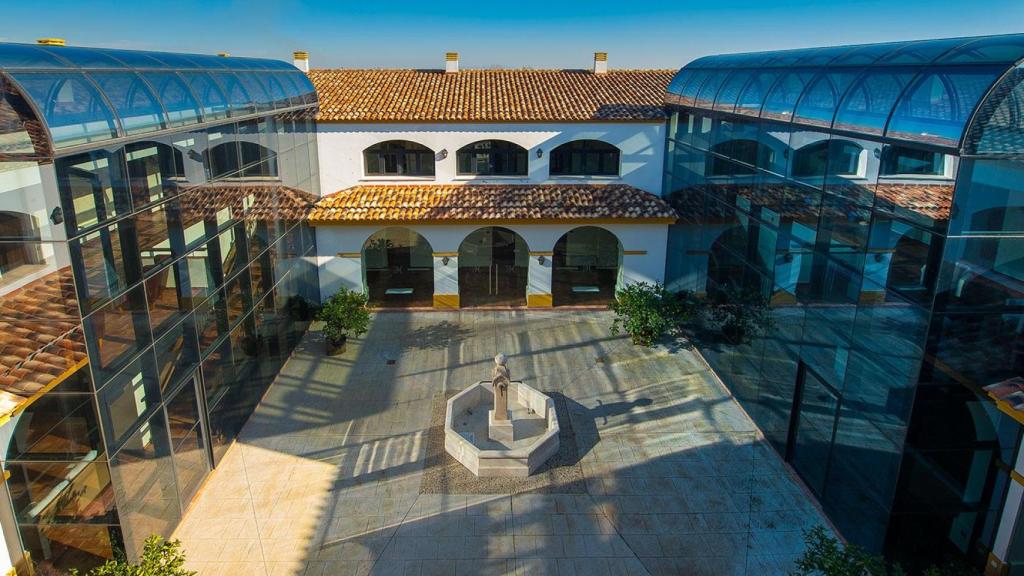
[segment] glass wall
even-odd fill
[[[965,41],[949,41],[942,47],[916,43],[709,57],[683,68],[669,88],[670,118],[664,190],[681,217],[670,231],[667,277],[670,288],[694,291],[710,300],[768,304],[770,319],[754,337],[734,338],[708,323],[702,352],[775,447],[799,473],[846,538],[871,550],[884,551],[910,564],[940,562],[945,556],[981,561],[992,540],[1021,433],[1016,422],[998,410],[980,388],[1024,373],[1020,353],[1021,225],[1015,211],[1024,172],[1018,157],[983,157],[962,150],[960,142],[984,143],[1002,151],[1021,134],[1017,104],[1006,87],[997,105],[980,101],[999,79],[1021,78],[1012,61],[1024,56],[1020,36],[1002,38],[1002,48],[973,52],[973,66],[948,66],[939,56]],[[1000,126],[969,127],[974,109],[987,109]]]
[[[309,324],[297,300],[315,301],[319,298],[314,235],[303,219],[319,191],[314,116],[316,99],[307,78],[284,63],[171,55],[76,49],[65,51],[0,45],[0,312],[0,398],[25,400],[13,410],[3,464],[23,546],[40,567],[87,569],[123,550],[132,558],[150,534],[170,536],[207,473],[216,466]],[[137,70],[126,63],[133,57],[145,62]],[[36,119],[34,109],[46,110],[49,116]]]

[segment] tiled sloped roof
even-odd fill
[[[674,73],[670,70],[614,70],[598,75],[586,70],[474,69],[450,73],[439,70],[385,69],[315,69],[308,74],[318,93],[320,105],[318,120],[330,122],[506,122],[655,121],[666,118],[662,106],[665,91]]]
[[[242,182],[232,183],[218,182],[185,187],[181,191],[180,202],[183,221],[188,222],[215,218],[218,212],[228,207],[236,217],[243,214],[252,219],[271,219],[301,220],[305,217],[318,199],[315,195],[274,182]]]
[[[322,198],[310,214],[309,221],[314,224],[428,222],[572,221],[605,220],[646,220],[663,223],[676,221],[675,211],[659,197],[628,185],[615,184],[601,185],[473,185],[428,184],[424,185],[362,185],[353,187]]]
[[[87,356],[70,268],[65,267],[0,297],[0,395],[0,414],[7,414],[17,405],[39,392],[58,377],[85,360]]]

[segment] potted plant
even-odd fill
[[[322,330],[326,344],[326,353],[331,356],[345,352],[347,339],[350,335],[358,336],[367,332],[369,320],[369,312],[367,306],[367,297],[362,293],[342,288],[324,302],[317,315],[317,319],[325,322]]]
[[[616,292],[616,297],[610,306],[615,316],[612,326],[612,334],[616,335],[623,331],[630,335],[632,342],[637,345],[650,346],[665,333],[676,326],[677,320],[674,316],[676,309],[676,298],[661,285],[641,282],[628,285]]]

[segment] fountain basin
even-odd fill
[[[490,438],[488,432],[488,414],[494,402],[490,381],[480,381],[448,399],[445,417],[445,450],[478,477],[527,477],[559,451],[559,423],[553,400],[549,397],[519,381],[511,381],[509,388],[509,407],[512,417],[513,438],[500,440]]]

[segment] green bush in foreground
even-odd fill
[[[615,315],[611,329],[613,336],[623,332],[629,334],[634,345],[650,346],[663,335],[678,328],[692,313],[693,305],[688,293],[673,293],[666,289],[662,284],[641,282],[627,285],[617,291],[611,309]]]
[[[349,335],[358,336],[367,332],[370,317],[367,305],[368,300],[365,294],[343,288],[329,298],[324,302],[317,315],[317,319],[324,321],[323,334],[329,341],[336,343],[343,343]]]
[[[831,535],[820,525],[804,532],[806,548],[804,555],[795,562],[796,568],[792,576],[908,576],[907,572],[897,563],[888,563],[882,556],[874,555],[857,546],[843,543]],[[941,567],[932,566],[921,572],[921,576],[978,576],[978,572],[970,567],[953,564],[948,564]]]
[[[195,576],[196,572],[184,569],[185,557],[179,540],[165,541],[159,536],[153,534],[145,541],[143,550],[138,564],[133,564],[123,559],[109,560],[104,564],[89,571],[87,576]],[[79,576],[78,570],[72,570],[69,576]]]

